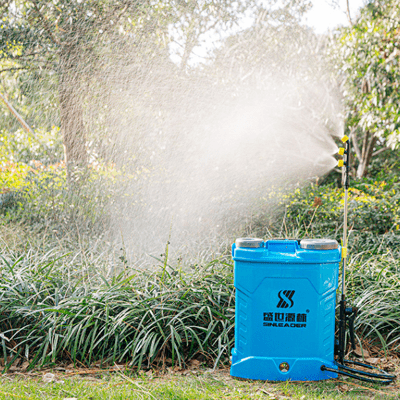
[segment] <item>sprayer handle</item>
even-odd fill
[[[350,339],[352,348],[354,350],[356,349],[355,338],[354,323],[357,316],[358,311],[357,307],[348,307],[350,308],[346,308],[345,313],[348,318]]]

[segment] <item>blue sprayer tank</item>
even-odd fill
[[[285,240],[238,239],[232,247],[234,263],[234,282],[236,290],[235,346],[232,352],[231,376],[243,378],[278,381],[289,380],[320,380],[338,377],[335,373],[321,370],[322,365],[335,369],[334,358],[336,292],[338,284],[339,263],[341,258],[340,248],[335,240],[323,239]]]

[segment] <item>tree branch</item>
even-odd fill
[[[354,148],[355,151],[358,159],[361,160],[361,154],[357,139],[355,134],[353,135],[352,136]]]
[[[23,59],[24,57],[28,57],[35,56],[41,54],[41,52],[39,51],[37,52],[33,52],[25,54],[19,55],[12,56],[14,57],[12,58],[19,59]]]
[[[128,2],[124,2],[123,4],[119,6],[115,6],[115,8],[111,11],[109,13],[98,25],[97,23],[97,27],[101,27],[103,31],[102,33],[103,35],[107,32],[113,27],[110,23],[114,16],[115,18],[114,25],[118,24],[117,23],[122,17],[129,7],[129,3]],[[70,41],[65,43],[65,47],[70,47],[76,44],[75,41]],[[87,46],[88,51],[89,50],[93,50],[93,46]],[[118,15],[115,15],[119,12],[117,11],[120,11]]]
[[[43,27],[46,31],[49,36],[49,37],[53,42],[54,43],[59,46],[61,45],[60,41],[54,36],[48,24],[47,25],[47,21],[40,11],[39,6],[38,8],[37,0],[32,0],[34,7],[40,18],[42,22]]]
[[[30,67],[12,67],[10,68],[5,68],[0,70],[0,73],[13,71],[18,70],[25,70],[29,68]]]
[[[0,1],[0,7],[9,7],[10,5],[10,0],[4,0]]]
[[[365,169],[369,166],[372,157],[373,151],[373,150],[377,141],[377,138],[373,133],[372,136],[368,145],[366,156]]]
[[[364,132],[363,143],[361,153],[361,157],[360,162],[362,159],[363,161],[366,156],[366,148],[367,148],[369,132],[365,131]]]
[[[375,151],[377,152],[372,153],[372,157],[373,157],[385,151],[390,149],[390,147],[386,147],[384,148],[383,148],[379,150]]]
[[[115,23],[117,23],[127,10],[129,7],[129,3],[125,1],[125,5],[121,8],[117,6],[115,8],[112,12],[108,18],[108,22],[110,22],[114,15],[119,11],[120,11],[118,15],[117,14]],[[107,21],[107,16],[106,19]]]
[[[350,13],[350,9],[349,0],[346,1],[347,5],[347,9],[346,12],[350,25],[354,25],[353,24]]]

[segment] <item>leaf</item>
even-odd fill
[[[365,361],[370,364],[374,365],[379,363],[380,362],[380,358],[374,358],[368,357],[370,358],[366,358]]]

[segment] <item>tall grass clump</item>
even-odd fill
[[[8,368],[17,357],[29,361],[29,368],[62,361],[88,366],[98,361],[105,365],[122,362],[128,363],[132,367],[141,368],[183,365],[194,357],[210,366],[227,363],[229,351],[233,344],[234,310],[234,298],[232,268],[230,264],[217,260],[203,266],[193,265],[188,272],[169,266],[166,259],[154,271],[141,271],[126,267],[121,273],[109,278],[99,273],[90,280],[83,277],[73,263],[69,264],[65,260],[72,260],[71,255],[64,258],[56,257],[50,253],[40,256],[32,251],[28,251],[24,254],[3,254],[0,260],[2,278],[0,282],[0,351]]]
[[[211,366],[229,364],[230,351],[234,343],[234,320],[235,306],[232,264],[228,256],[208,262],[195,261],[190,265],[189,258],[174,265],[168,259],[168,251],[151,267],[133,267],[124,250],[117,254],[114,242],[107,240],[108,213],[117,193],[115,183],[124,177],[112,166],[92,166],[87,179],[77,192],[70,191],[66,185],[65,165],[35,163],[31,166],[8,163],[1,171],[0,177],[6,184],[15,201],[0,205],[0,358],[6,371],[17,359],[27,361],[30,368],[62,362],[88,366],[99,363],[106,365],[123,362],[133,368],[184,366],[193,358]],[[385,179],[377,175],[354,183],[349,194],[349,238],[350,260],[347,279],[349,302],[359,307],[356,328],[360,344],[398,353],[400,344],[400,188],[396,174],[385,171]],[[343,190],[333,183],[323,185],[311,184],[283,194],[269,193],[275,198],[273,213],[260,206],[249,227],[238,220],[236,237],[242,236],[314,238],[325,237],[341,240],[343,215]],[[209,254],[202,259],[213,258],[203,243],[200,250]],[[222,242],[218,236],[212,240]]]
[[[0,253],[0,355],[6,371],[17,359],[29,362],[29,368],[60,363],[89,366],[100,363],[105,366],[123,362],[135,369],[172,366],[184,366],[193,358],[209,366],[227,365],[234,342],[234,321],[235,305],[232,264],[221,259],[201,265],[174,266],[169,263],[166,252],[153,269],[134,269],[125,256],[83,249],[64,254],[55,246],[48,245],[44,250],[34,247],[3,247]],[[347,277],[349,302],[359,307],[360,312],[355,324],[360,344],[398,353],[400,342],[400,262],[392,253],[376,254],[366,251],[351,256]]]
[[[352,302],[359,310],[358,317],[356,323],[356,329],[360,343],[372,345],[387,352],[399,352],[400,346],[400,263],[399,259],[390,253],[378,255],[374,254],[367,256],[361,253],[351,258],[346,280],[347,284],[348,295]]]

